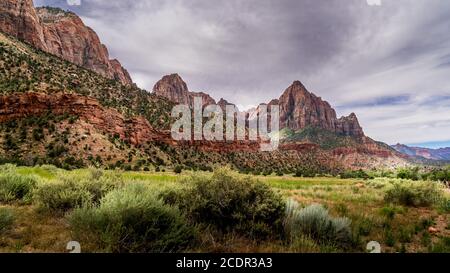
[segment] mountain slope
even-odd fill
[[[399,144],[391,146],[399,152],[412,157],[417,158],[422,158],[432,160],[450,161],[450,147],[448,148],[433,149],[418,147],[412,147],[405,145]]]
[[[115,108],[124,115],[141,115],[147,118],[154,128],[169,128],[170,120],[169,115],[173,104],[161,97],[153,95],[134,86],[123,85],[119,82],[105,78],[100,75],[41,51],[6,36],[0,33],[0,94],[9,94],[19,92],[42,92],[50,94],[60,92],[74,93],[95,98],[102,106]]]
[[[2,0],[0,3],[0,30],[19,39],[28,43],[37,48],[62,58],[75,64],[79,65],[96,72],[108,78],[117,80],[124,84],[132,84],[131,78],[127,71],[123,68],[118,60],[110,60],[107,48],[101,43],[99,38],[93,30],[85,25],[79,17],[73,13],[64,11],[57,8],[39,8],[35,9],[32,0]]]

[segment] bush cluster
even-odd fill
[[[36,185],[36,181],[34,178],[17,174],[13,172],[6,171],[0,174],[0,202],[25,201],[29,200],[31,196],[33,190]]]
[[[41,184],[37,188],[34,192],[33,199],[40,208],[43,209],[55,212],[66,212],[72,209],[87,206],[91,206],[99,203],[102,197],[103,197],[109,192],[122,186],[121,179],[108,176],[104,176],[96,171],[91,171],[91,177],[78,179],[79,178],[68,176],[64,177],[60,177],[58,182]]]
[[[426,181],[427,182],[403,182],[394,184],[391,188],[386,191],[384,199],[388,203],[398,204],[400,205],[418,207],[428,207],[436,204],[440,202],[443,197],[443,193],[442,189],[438,183]]]
[[[329,215],[328,210],[321,205],[312,205],[302,209],[295,201],[289,200],[286,206],[286,214],[284,224],[285,233],[288,240],[292,242],[299,238],[306,236],[322,244],[329,244],[343,247],[347,245],[351,242],[352,234],[350,224],[351,226],[351,221],[347,218],[334,218]]]
[[[244,177],[234,174],[230,169],[224,168],[215,171],[212,176],[190,177],[187,182],[193,186],[187,190],[175,193],[171,192],[165,194],[164,199],[169,203],[177,204],[186,214],[193,223],[205,224],[213,227],[222,232],[235,232],[253,238],[264,238],[278,233],[277,231],[281,230],[285,204],[281,196],[272,191],[268,185],[254,180],[249,177]]]
[[[366,172],[362,170],[357,170],[359,171],[347,171],[340,174],[340,177],[343,179],[374,179],[374,176],[370,175]]]
[[[192,226],[188,225],[187,221],[177,208],[165,204],[156,194],[151,192],[143,185],[135,184],[111,192],[103,198],[98,206],[78,208],[68,218],[75,236],[79,241],[94,243],[102,249],[109,252],[132,253],[165,252],[178,252],[189,246],[194,240],[196,232]]]

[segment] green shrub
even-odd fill
[[[102,197],[103,197],[108,193],[113,190],[123,187],[124,183],[122,176],[118,173],[113,173],[111,174],[110,173],[106,174],[98,175],[90,179],[78,181],[78,187],[82,188],[90,193],[92,197],[91,202],[95,204],[99,203]],[[91,176],[92,177],[92,173]]]
[[[347,218],[334,218],[329,215],[328,210],[321,205],[312,205],[302,209],[295,201],[290,200],[286,206],[286,214],[284,222],[285,233],[288,239],[292,241],[297,237],[304,235],[308,236],[320,243],[327,244],[335,244],[341,246],[345,246],[351,242],[352,235],[351,230],[351,221]]]
[[[34,195],[34,201],[36,202],[40,209],[43,209],[56,212],[65,212],[69,210],[89,204],[93,198],[93,196],[87,190],[82,188],[73,182],[65,181],[66,182],[50,183],[42,184],[35,190]]]
[[[36,186],[36,182],[34,178],[22,175],[17,174],[12,172],[7,172],[0,175],[0,202],[23,201],[29,200],[32,194],[32,189]]]
[[[285,205],[280,195],[276,194],[268,185],[254,180],[249,177],[243,177],[234,173],[229,169],[224,168],[215,171],[212,177],[200,176],[189,178],[187,182],[193,187],[180,193],[182,196],[177,198],[179,205],[187,214],[194,223],[203,223],[214,227],[223,232],[236,232],[240,234],[254,238],[263,238],[278,233],[277,231],[281,230],[282,219]]]
[[[414,231],[406,227],[401,227],[399,230],[399,235],[398,235],[400,243],[411,243],[412,239],[412,238]]]
[[[153,193],[143,186],[138,184],[128,186],[122,189],[113,191],[106,195],[101,201],[99,206],[75,209],[68,218],[75,237],[82,242],[94,243],[98,247],[109,252],[137,252],[141,253],[148,252],[175,252],[183,250],[193,242],[196,234],[195,229],[188,225],[186,220],[177,208],[167,205]]]
[[[386,228],[384,234],[384,238],[386,245],[390,247],[394,247],[396,243],[396,239],[391,229],[390,228]]]
[[[358,222],[357,227],[357,231],[359,235],[365,236],[369,236],[373,229],[375,224],[373,220],[374,219],[364,217]]]
[[[422,175],[425,179],[425,176],[427,180],[445,182],[449,182],[450,180],[450,166],[446,167],[448,168],[440,168],[434,169]]]
[[[416,181],[420,179],[419,170],[419,168],[415,167],[417,168],[405,169],[399,169],[397,174],[397,178],[404,179],[408,179]]]
[[[316,176],[319,172],[313,169],[305,167],[301,168],[296,170],[294,175],[295,177],[299,177],[312,178]]]
[[[340,174],[340,178],[343,179],[358,179],[356,178],[365,179],[374,179],[374,177],[366,172],[362,170],[357,170],[359,171],[348,171]]]
[[[103,174],[102,171],[91,169],[89,177],[87,178],[72,176],[59,176],[59,182],[42,184],[34,191],[34,200],[38,205],[42,209],[58,212],[65,212],[72,209],[84,206],[90,206],[98,204],[102,198],[109,192],[123,186],[122,177],[116,173],[110,174]]]
[[[5,208],[0,208],[0,234],[10,229],[14,222],[14,215],[12,211],[12,210]]]
[[[386,193],[384,198],[387,203],[399,204],[405,206],[424,207],[428,207],[436,204],[442,200],[443,194],[442,190],[437,183],[433,182],[402,182],[400,183],[396,183],[392,188],[388,189]]]
[[[176,165],[174,168],[174,172],[177,174],[179,174],[183,171],[183,167],[180,165]]]

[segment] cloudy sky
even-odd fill
[[[134,80],[140,87],[151,90],[155,82],[166,74],[178,72],[187,83],[190,90],[207,92],[217,99],[223,97],[241,107],[246,108],[278,97],[295,80],[300,80],[312,92],[330,102],[340,115],[357,114],[367,135],[390,144],[403,143],[433,147],[450,146],[450,0],[381,0],[382,6],[369,6],[365,0],[34,0],[36,6],[50,5],[72,10],[81,16],[85,23],[93,28],[108,47],[112,57],[118,58],[131,74]],[[66,4],[81,1],[80,6]]]

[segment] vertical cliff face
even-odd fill
[[[336,114],[329,104],[306,90],[302,83],[296,80],[291,86],[287,88],[278,101],[280,108],[280,119],[282,128],[289,128],[293,130],[298,130],[310,126],[318,127],[334,131],[336,124]]]
[[[288,128],[295,131],[303,129],[307,127],[315,127],[325,129],[343,135],[357,137],[363,137],[364,134],[362,129],[355,114],[337,119],[336,113],[329,103],[323,100],[307,90],[301,82],[295,81],[290,87],[289,86],[278,100],[274,100],[268,105],[277,104],[280,106],[280,128]]]
[[[72,13],[55,8],[34,8],[32,0],[2,0],[0,3],[0,30],[32,45],[37,48],[55,55],[76,64],[96,72],[106,77],[117,80],[125,84],[133,84],[130,76],[117,60],[110,60],[108,50],[100,41],[99,37],[93,30],[86,26],[78,16]]]
[[[23,40],[42,50],[46,49],[42,27],[38,16],[34,8],[32,0],[2,0],[0,3],[0,30],[21,40]]]

